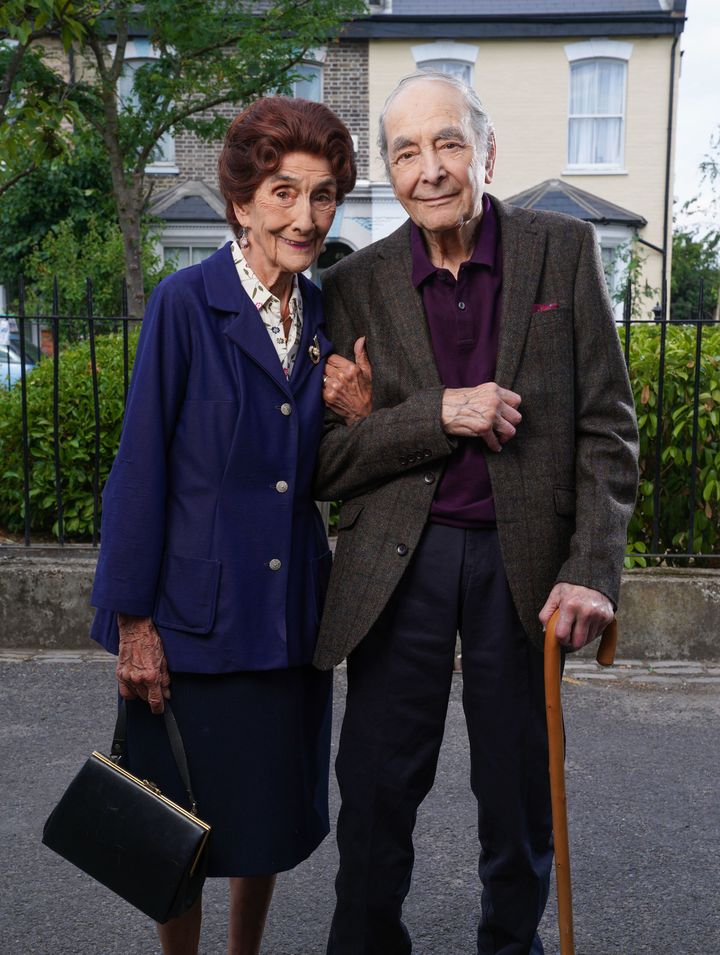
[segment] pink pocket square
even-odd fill
[[[559,309],[559,303],[537,303],[532,305],[532,313],[544,312]]]

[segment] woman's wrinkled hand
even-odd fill
[[[332,354],[326,361],[323,382],[323,398],[328,408],[344,419],[346,425],[353,424],[368,416],[372,410],[372,370],[365,346],[366,341],[364,336],[357,339],[354,346],[354,363],[337,354]]]
[[[118,663],[116,669],[120,695],[124,700],[142,699],[147,701],[153,714],[161,714],[164,709],[164,700],[170,698],[170,680],[161,639],[150,617],[140,617],[123,614],[118,614],[118,625],[120,637]]]

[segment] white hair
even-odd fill
[[[490,141],[494,131],[493,124],[476,91],[456,76],[436,71],[419,71],[402,78],[387,98],[380,115],[379,124],[378,147],[389,176],[390,173],[387,137],[385,123],[387,113],[394,100],[401,91],[414,82],[429,80],[435,82],[442,82],[460,92],[465,104],[470,126],[475,138],[478,157],[484,162],[487,156]]]

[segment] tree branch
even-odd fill
[[[19,181],[36,170],[37,166],[37,162],[32,162],[29,166],[15,175],[9,180],[5,182],[0,182],[0,196],[2,195]]]

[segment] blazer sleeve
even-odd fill
[[[100,552],[91,600],[94,607],[142,616],[152,615],[164,544],[167,485],[167,453],[185,393],[191,357],[190,325],[183,279],[177,274],[161,283],[150,298],[143,323],[134,365],[118,452],[103,492]]]
[[[633,512],[638,482],[638,433],[632,392],[610,302],[605,287],[599,250],[592,226],[587,225],[580,248],[574,287],[576,440],[575,461],[576,498],[575,527],[568,556],[557,575],[557,582],[576,583],[602,592],[617,606],[628,524]]]
[[[377,379],[387,370],[379,368],[374,371],[374,410],[364,419],[348,427],[334,412],[326,411],[324,432],[319,451],[315,483],[315,495],[318,500],[342,500],[352,498],[394,478],[417,466],[420,460],[426,463],[449,456],[456,443],[443,432],[441,425],[441,406],[444,387],[440,386],[418,390],[394,406],[377,407]],[[367,335],[373,319],[360,303],[367,300],[367,290],[362,294],[353,294],[354,282],[342,274],[325,276],[323,286],[324,313],[330,336],[338,353],[352,360],[354,341],[362,335]],[[358,273],[363,282],[371,281],[364,271]],[[347,304],[348,299],[357,304],[351,307]],[[371,342],[369,357],[372,365]]]

